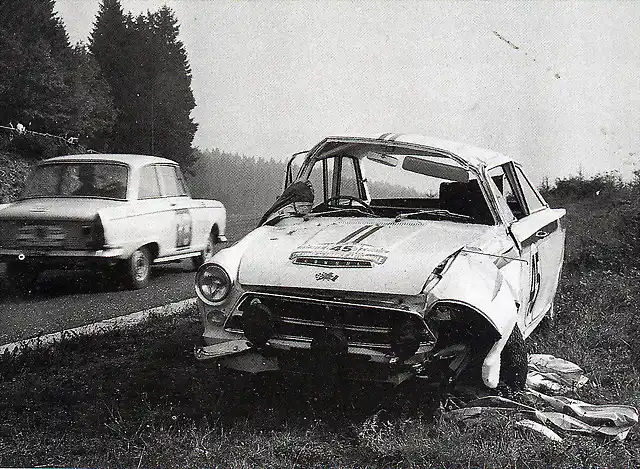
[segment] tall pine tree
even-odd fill
[[[132,152],[132,145],[135,141],[135,135],[130,131],[129,124],[130,117],[127,111],[131,108],[132,90],[132,71],[135,65],[134,58],[131,48],[130,30],[126,24],[126,19],[119,0],[103,0],[100,7],[89,41],[89,48],[101,71],[101,75],[109,85],[116,112],[116,121],[111,134],[106,143],[109,150],[117,152]]]
[[[190,115],[196,105],[191,88],[191,72],[183,43],[178,39],[179,27],[171,9],[165,6],[156,12],[134,18],[123,14],[119,0],[103,0],[91,37],[90,48],[111,86],[118,111],[118,121],[112,144],[117,151],[152,154],[170,158],[184,165],[192,164],[194,158],[191,146],[197,127]]]
[[[81,43],[72,48],[69,60],[69,71],[67,75],[67,81],[71,92],[67,101],[70,114],[69,122],[67,127],[78,135],[82,144],[97,151],[105,151],[110,147],[109,139],[112,133],[116,119],[116,113],[111,95],[111,90],[108,84],[100,75],[100,68],[86,46]]]
[[[34,130],[53,132],[61,132],[67,119],[64,106],[67,91],[64,79],[64,60],[69,50],[68,38],[60,19],[54,15],[54,0],[3,0],[0,4],[0,51],[0,103],[0,124],[6,125],[12,122],[19,122]]]
[[[198,126],[189,115],[195,106],[195,101],[191,88],[191,71],[183,43],[178,38],[179,26],[170,9],[165,6],[155,13],[149,15],[149,24],[155,56],[150,55],[154,71],[151,83],[151,146],[162,155],[188,163],[192,161],[191,144]]]
[[[62,21],[54,14],[54,0],[1,0],[0,5],[0,75],[0,124],[5,125],[21,123],[31,130],[71,137],[80,137],[80,143],[91,146],[102,144],[97,138],[100,133],[108,132],[113,121],[113,109],[108,86],[97,77],[95,65],[82,46],[71,48]],[[51,140],[29,141],[21,150],[36,157],[51,156],[58,153],[73,151],[66,146],[60,147]]]

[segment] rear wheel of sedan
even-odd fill
[[[123,264],[124,275],[124,279],[126,286],[132,289],[140,289],[146,287],[149,283],[152,259],[149,249],[145,246],[138,248]]]
[[[524,389],[526,381],[528,365],[527,348],[522,333],[516,324],[501,354],[501,361],[499,386],[505,388],[509,391],[515,391]]]
[[[33,289],[35,283],[39,275],[39,271],[36,266],[23,262],[7,262],[6,275],[8,282],[10,288],[18,293],[25,293]]]

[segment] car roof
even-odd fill
[[[73,162],[86,162],[90,161],[95,162],[110,162],[127,164],[132,167],[138,167],[145,166],[149,164],[164,164],[179,165],[174,161],[160,157],[136,154],[108,154],[92,153],[88,154],[68,155],[55,157],[44,160],[40,163]]]
[[[373,136],[336,136],[327,138],[322,142],[331,141],[343,141],[356,142],[362,139],[362,143],[372,143],[372,141],[385,142],[394,142],[397,144],[406,143],[423,147],[427,149],[445,150],[444,151],[455,155],[466,162],[471,167],[477,168],[481,166],[493,167],[515,160],[499,152],[469,145],[461,142],[447,140],[416,134],[388,133],[384,133]]]

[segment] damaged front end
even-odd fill
[[[458,251],[438,266],[427,280],[422,293],[411,296],[397,296],[316,290],[251,288],[246,290],[235,284],[227,302],[229,314],[199,301],[205,325],[205,346],[196,350],[196,357],[202,360],[213,359],[225,367],[251,373],[280,370],[285,372],[311,374],[336,373],[348,379],[388,382],[398,384],[414,376],[442,388],[460,381],[481,382],[494,389],[498,383],[501,353],[511,328],[515,325],[515,305],[505,282],[483,295],[474,292],[482,278],[467,270],[476,266]],[[506,311],[507,316],[494,319],[479,310],[479,306],[505,307],[510,304],[512,311]],[[452,292],[452,274],[457,276],[455,283],[463,286],[469,293]],[[465,282],[460,282],[460,275],[464,275]]]

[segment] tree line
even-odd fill
[[[192,142],[198,126],[190,116],[195,104],[191,86],[191,72],[183,43],[179,39],[179,25],[171,9],[165,6],[156,11],[135,17],[124,13],[119,0],[102,0],[87,44],[71,45],[63,23],[54,10],[55,0],[1,0],[0,5],[0,88],[0,126],[5,127],[0,143],[0,151],[12,151],[35,159],[71,152],[69,146],[74,142],[99,152],[142,153],[168,157],[186,166],[194,161]],[[8,130],[19,126],[31,131],[61,136],[65,139],[36,138],[33,134]]]

